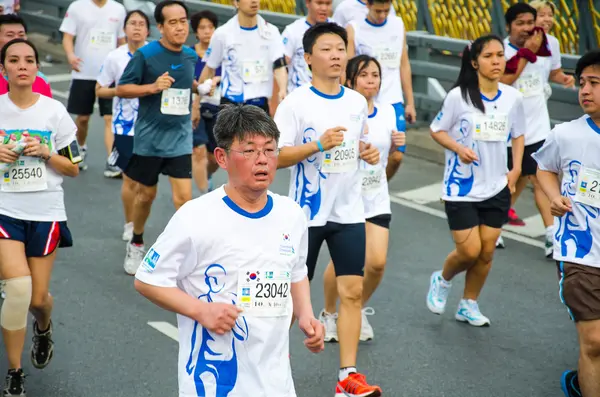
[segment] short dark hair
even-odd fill
[[[209,10],[203,10],[192,15],[191,20],[191,26],[194,33],[196,32],[199,26],[202,19],[206,19],[210,21],[216,29],[218,25],[218,19],[217,15],[213,12]]]
[[[124,26],[126,26],[129,20],[132,16],[137,14],[138,15],[142,17],[145,21],[147,25],[148,29],[150,29],[150,22],[149,18],[143,11],[139,10],[133,10],[128,12],[124,21]]]
[[[369,65],[372,61],[376,65],[379,71],[380,77],[382,73],[381,66],[377,59],[373,57],[368,55],[363,54],[354,57],[349,60],[347,64],[346,71],[346,86],[349,88],[354,88],[358,77]],[[380,81],[380,87],[381,85],[381,79]]]
[[[39,55],[37,49],[34,44],[30,41],[22,38],[17,38],[10,41],[4,45],[0,51],[0,64],[3,65],[5,64],[5,61],[9,47],[16,44],[23,43],[28,45],[33,49],[35,56],[36,63],[39,64]]]
[[[516,3],[508,8],[505,14],[505,20],[508,27],[516,20],[519,15],[529,13],[533,15],[534,21],[537,16],[537,10],[530,5],[526,3]]]
[[[584,69],[591,66],[600,66],[600,49],[596,49],[589,51],[582,56],[581,56],[576,65],[575,74],[577,80],[579,80]]]
[[[177,5],[181,6],[186,11],[186,17],[190,14],[187,5],[183,1],[177,0],[164,0],[157,4],[154,13],[154,17],[157,24],[164,24],[164,20],[163,9],[168,6]]]
[[[0,27],[3,25],[13,25],[18,24],[22,25],[26,33],[28,32],[27,26],[23,18],[16,14],[8,14],[4,15],[0,15]]]
[[[342,38],[346,47],[347,47],[348,43],[347,33],[345,29],[336,23],[330,22],[325,23],[318,23],[309,28],[304,34],[303,39],[303,44],[304,52],[308,54],[312,54],[313,48],[316,42],[319,37],[325,34],[333,34],[337,35]]]
[[[222,106],[218,114],[213,132],[218,147],[226,150],[230,149],[233,142],[236,138],[241,141],[249,135],[258,135],[273,139],[277,142],[280,136],[280,133],[273,119],[262,109],[253,105],[230,104]]]

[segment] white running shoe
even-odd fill
[[[367,316],[373,315],[376,313],[372,307],[366,307],[362,309],[362,319],[361,326],[360,341],[368,341],[374,339],[374,333],[373,329],[368,320]]]
[[[430,282],[430,286],[426,301],[428,309],[435,314],[443,314],[446,306],[448,295],[452,285],[451,282],[445,281],[442,277],[442,271],[436,271],[431,275]]]
[[[127,244],[126,257],[124,263],[124,269],[127,274],[132,276],[136,273],[138,268],[142,262],[146,254],[145,249],[143,245],[137,245],[129,243]]]
[[[545,245],[544,249],[545,253],[546,258],[553,258],[554,246],[553,230],[546,231]]]
[[[455,317],[457,321],[467,322],[471,325],[479,327],[485,326],[489,326],[491,324],[489,319],[481,313],[476,301],[472,300],[461,299]]]
[[[325,329],[325,333],[324,342],[338,342],[337,328],[337,324],[336,322],[338,317],[337,313],[330,314],[322,310],[319,316],[319,320],[324,324]]]
[[[124,225],[124,230],[122,236],[123,241],[127,241],[127,242],[131,241],[131,240],[133,236],[133,222],[129,222]]]
[[[496,248],[500,248],[504,249],[505,248],[505,244],[503,239],[501,235],[500,235],[497,240],[496,244]]]
[[[79,147],[79,149],[82,160],[78,165],[80,170],[83,171],[87,170],[88,167],[86,163],[85,164],[85,159],[87,155],[87,145],[84,145]]]

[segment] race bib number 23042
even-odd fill
[[[276,317],[285,316],[289,313],[291,298],[291,273],[287,271],[256,271],[252,272],[240,272],[238,280],[238,288],[237,293],[238,301],[238,305],[243,311],[245,315],[260,317]]]

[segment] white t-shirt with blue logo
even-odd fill
[[[311,226],[324,226],[328,221],[343,224],[363,223],[365,221],[362,197],[361,179],[358,171],[359,161],[358,149],[360,141],[367,141],[369,137],[365,134],[368,108],[366,99],[356,91],[340,86],[340,92],[336,95],[327,95],[320,92],[311,85],[307,84],[296,89],[285,98],[278,107],[274,119],[281,133],[279,147],[298,146],[318,140],[326,130],[340,126],[347,128],[344,134],[344,144],[324,153],[319,152],[291,167],[291,176],[289,196],[302,207]],[[344,172],[332,172],[333,164],[340,165]]]
[[[113,134],[118,135],[134,136],[134,124],[137,117],[139,104],[138,98],[133,98],[129,99],[125,98],[113,97],[113,103],[112,122]],[[109,53],[103,64],[99,75],[97,81],[102,87],[108,87],[119,82],[127,65],[133,56],[130,52],[127,44],[125,44]]]
[[[161,287],[178,288],[204,302],[216,302],[238,304],[276,302],[286,308],[275,316],[266,310],[260,316],[245,308],[232,330],[224,335],[215,334],[190,318],[178,315],[179,341],[179,397],[221,396],[234,397],[296,397],[289,359],[289,329],[292,317],[291,283],[301,282],[307,275],[306,260],[308,245],[308,230],[305,216],[296,203],[284,196],[269,193],[266,206],[260,212],[248,213],[234,203],[221,188],[187,203],[178,210],[147,254],[136,274],[137,279],[147,284]],[[205,219],[210,227],[198,227],[197,219]]]
[[[333,16],[333,18],[340,26],[345,27],[353,20],[360,20],[366,18],[368,13],[368,9],[366,3],[359,0],[343,0],[335,9]],[[395,9],[393,5],[391,6],[389,15],[396,15]]]
[[[551,132],[542,147],[533,156],[537,162],[539,169],[557,174],[562,173],[561,194],[571,200],[572,211],[559,218],[555,217],[553,236],[554,240],[554,260],[563,261],[600,268],[600,128],[593,122],[589,116],[585,115],[578,119],[557,125]]]
[[[526,128],[522,94],[515,89],[505,84],[499,84],[499,90],[495,98],[486,98],[482,96],[486,111],[485,115],[471,104],[464,101],[459,87],[452,89],[446,96],[442,108],[430,126],[432,133],[445,131],[458,143],[471,149],[476,153],[478,160],[468,164],[462,162],[456,152],[445,149],[445,166],[443,192],[443,201],[466,201],[477,202],[486,200],[496,195],[507,186],[507,142],[509,134],[514,138],[522,136]],[[506,137],[502,140],[483,140],[474,138],[484,133],[491,134],[500,128],[504,131]]]

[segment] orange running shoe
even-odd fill
[[[364,375],[357,373],[352,373],[343,380],[337,382],[335,397],[380,397],[382,393],[380,386],[372,386],[368,384]]]

